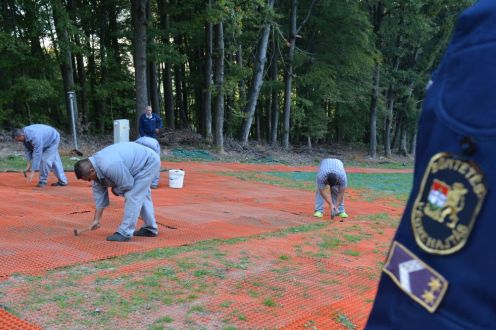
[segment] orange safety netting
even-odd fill
[[[42,329],[38,327],[30,324],[8,313],[7,312],[0,308],[0,330],[38,330]]]
[[[66,187],[53,187],[37,188],[27,183],[20,173],[8,173],[0,175],[0,211],[1,217],[0,246],[0,276],[5,278],[16,273],[36,275],[51,269],[167,246],[178,246],[215,238],[222,239],[239,237],[275,231],[284,228],[306,224],[319,220],[312,217],[314,193],[240,180],[232,177],[219,175],[218,172],[243,171],[315,171],[315,167],[294,167],[279,165],[230,164],[217,163],[162,163],[165,168],[183,168],[186,172],[183,189],[174,189],[167,187],[167,173],[162,173],[160,188],[152,193],[159,230],[159,236],[155,238],[134,237],[129,243],[106,242],[105,237],[113,233],[121,221],[123,206],[123,198],[111,196],[111,206],[105,210],[100,229],[74,236],[73,230],[86,228],[92,222],[94,206],[89,183],[75,180],[73,173],[68,173],[70,184]],[[343,299],[333,299],[316,285],[311,296],[321,296],[319,306],[288,305],[287,312],[296,316],[291,320],[282,318],[279,324],[266,324],[262,316],[258,324],[256,315],[251,318],[250,327],[285,327],[292,329],[307,327],[310,319],[315,322],[322,313],[332,329],[328,311],[337,309],[345,298],[348,305],[358,298],[362,303],[356,305],[359,311],[345,310],[359,316],[358,324],[362,324],[371,304],[363,304],[363,296],[357,298],[352,290],[342,287],[334,293]],[[350,198],[348,208],[356,216],[370,214],[371,203]],[[301,265],[302,276],[316,274],[315,261],[303,258],[299,259],[295,255],[294,260]],[[368,289],[362,294],[372,300],[377,279],[357,279],[355,283],[365,282]],[[383,212],[399,214],[399,209],[388,205],[376,205]],[[10,322],[10,315],[0,309],[0,330],[3,322]],[[262,256],[268,247],[261,245],[257,247]],[[361,169],[347,169],[348,172],[366,172]],[[332,267],[350,267],[336,262]],[[219,306],[214,298],[210,306]]]

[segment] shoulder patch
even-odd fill
[[[478,166],[473,162],[456,158],[446,153],[438,153],[432,157],[425,172],[418,194],[412,209],[411,222],[416,242],[421,249],[432,254],[447,255],[459,251],[465,244],[473,227],[485,197],[487,189],[482,172]]]
[[[443,299],[448,287],[448,281],[436,271],[426,264],[400,243],[394,240],[385,265],[383,271],[393,280],[396,285],[415,301],[432,313],[435,311]]]

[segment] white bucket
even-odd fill
[[[182,188],[184,179],[185,171],[184,171],[180,169],[179,170],[175,169],[172,169],[168,171],[169,179],[169,187],[172,188]]]

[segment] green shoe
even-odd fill
[[[313,215],[315,217],[321,218],[323,217],[323,213],[320,211],[315,211]]]
[[[338,217],[343,218],[348,218],[349,217],[347,213],[343,212],[342,212],[338,214]]]

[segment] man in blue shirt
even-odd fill
[[[413,187],[401,221],[389,251],[383,270],[376,298],[366,328],[370,330],[400,329],[404,330],[429,329],[496,329],[496,287],[494,283],[496,276],[496,195],[494,189],[496,182],[494,171],[496,164],[496,96],[494,89],[496,82],[496,0],[480,0],[459,16],[453,38],[428,86],[419,123]]]
[[[54,173],[58,180],[57,182],[50,185],[55,186],[67,186],[67,179],[65,175],[61,159],[58,151],[58,147],[60,142],[60,135],[53,127],[41,124],[33,124],[20,129],[14,130],[13,136],[16,141],[23,142],[25,149],[25,157],[27,160],[27,166],[25,171],[29,183],[32,179],[35,171],[39,171],[39,178],[38,187],[43,187],[47,185],[47,180],[50,170]]]
[[[162,128],[162,119],[156,114],[152,112],[151,106],[147,106],[144,113],[140,116],[139,125],[139,131],[140,137],[146,136],[156,138],[160,128]]]

